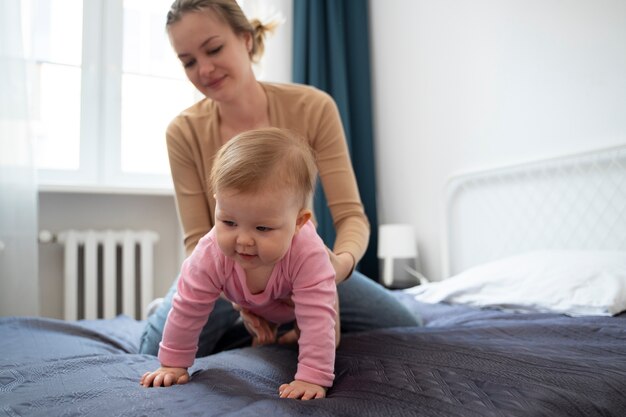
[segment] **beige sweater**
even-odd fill
[[[275,127],[285,128],[296,132],[308,140],[314,150],[322,186],[331,212],[337,235],[333,251],[337,253],[349,252],[358,263],[366,250],[369,238],[369,224],[364,212],[348,152],[346,141],[338,110],[332,98],[327,94],[315,88],[303,85],[261,83],[268,97],[270,124]],[[209,187],[209,177],[214,156],[221,145],[217,104],[209,99],[203,99],[178,115],[170,124],[166,132],[168,153],[176,196],[177,208],[184,232],[184,242],[188,256],[203,235],[209,232],[214,223],[215,201]]]

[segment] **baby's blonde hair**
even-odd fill
[[[253,44],[249,54],[252,62],[259,62],[264,52],[265,46],[265,39],[268,33],[272,33],[280,23],[276,20],[264,23],[257,19],[248,20],[236,0],[175,0],[172,4],[166,18],[166,28],[181,19],[183,15],[189,12],[197,12],[207,10],[215,12],[217,16],[230,26],[235,34],[240,35],[244,33],[248,33],[252,36]]]
[[[215,158],[210,176],[211,186],[214,193],[227,189],[243,192],[248,192],[268,187],[279,189],[288,188],[301,198],[302,208],[309,207],[316,183],[317,169],[313,152],[308,143],[299,136],[292,132],[276,128],[263,128],[244,132],[234,137],[221,147]]]

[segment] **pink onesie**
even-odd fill
[[[335,342],[335,302],[336,292],[335,275],[326,248],[310,220],[294,237],[290,248],[284,257],[275,265],[264,292],[253,294],[247,289],[245,272],[240,266],[221,252],[216,241],[214,229],[201,238],[193,252],[184,262],[171,309],[166,322],[158,356],[161,363],[166,366],[187,368],[193,364],[197,347],[199,334],[212,310],[215,302],[222,292],[230,300],[273,323],[282,324],[296,319],[300,330],[298,367],[294,378],[330,388],[334,378]]]

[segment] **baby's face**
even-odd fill
[[[261,267],[273,266],[285,255],[291,244],[292,239],[306,220],[302,221],[301,215],[303,211],[299,199],[288,190],[265,189],[259,191],[243,193],[235,190],[222,190],[215,195],[216,200],[215,231],[218,244],[223,253],[242,266],[246,271]]]

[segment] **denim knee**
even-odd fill
[[[356,270],[349,279],[338,285],[338,289],[342,332],[347,333],[382,328],[420,325],[421,321],[415,314],[408,309],[395,297],[391,291],[357,271]]]

